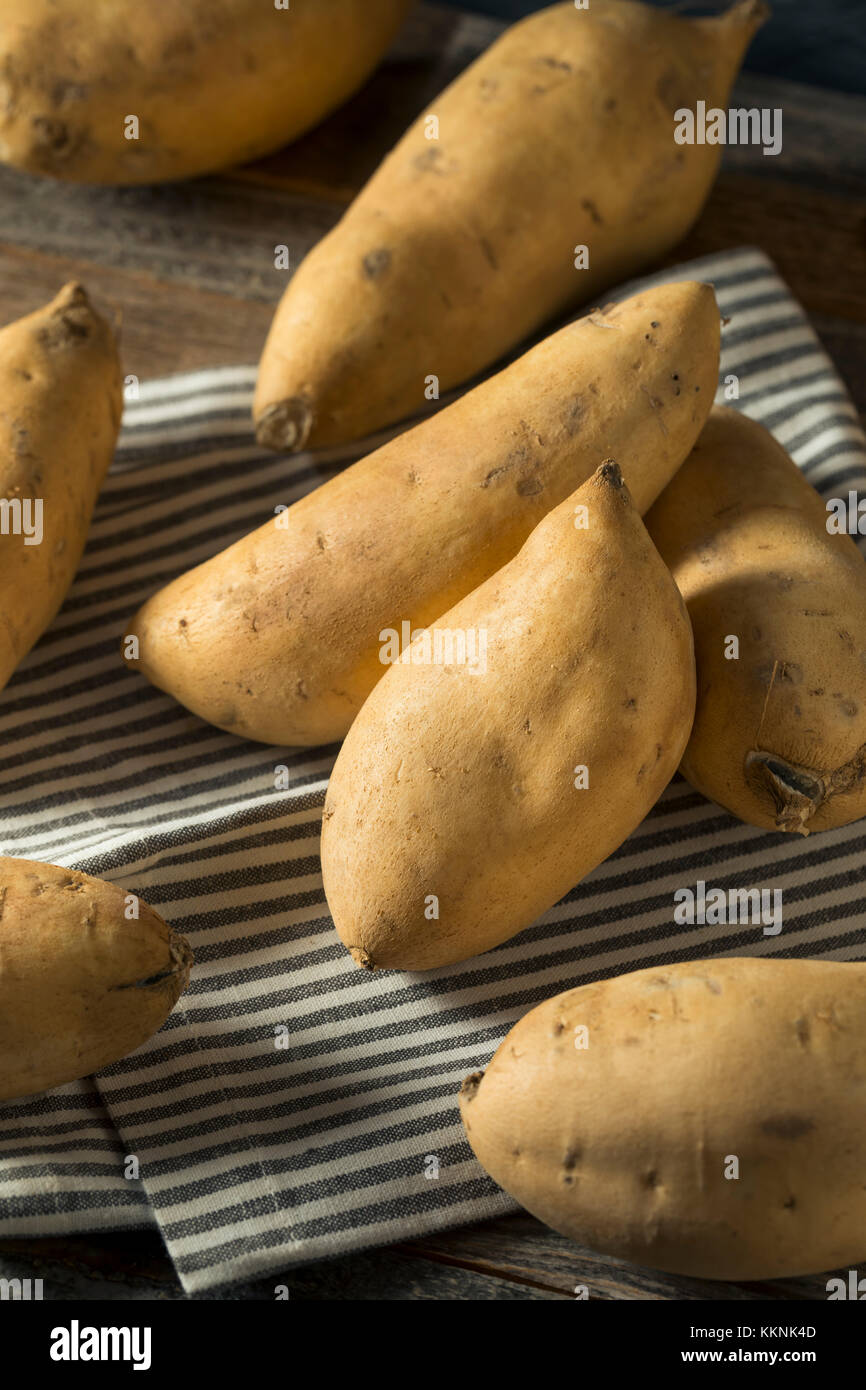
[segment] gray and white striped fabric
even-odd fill
[[[321,806],[336,748],[288,751],[251,744],[211,729],[122,667],[118,641],[129,615],[154,588],[231,542],[370,447],[287,460],[263,454],[252,441],[249,414],[253,368],[203,372],[146,384],[127,410],[117,460],[103,493],[80,574],[60,615],[0,700],[1,852],[78,867],[139,892],[192,940],[197,960],[190,989],[158,1036],[102,1076],[30,1100],[0,1104],[0,1234],[21,1235],[159,1225],[187,1291],[270,1274],[293,1264],[499,1214],[513,1205],[480,1171],[462,1137],[454,1096],[465,1073],[484,1065],[510,1024],[533,1004],[566,987],[631,968],[723,953],[864,958],[864,822],[806,840],[742,826],[677,779],[626,844],[526,933],[479,959],[423,975],[360,973],[335,937],[323,897],[317,852]],[[722,372],[740,378],[739,407],[767,425],[825,495],[866,488],[866,447],[854,409],[802,312],[763,254],[745,250],[693,263],[639,283],[696,277],[714,282],[725,323]],[[757,927],[675,926],[672,892],[701,878],[720,886],[784,887],[786,914],[782,935],[764,938]],[[290,768],[289,790],[275,790],[275,765]],[[125,1177],[129,1155],[138,1159],[140,1179]]]

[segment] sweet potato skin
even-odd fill
[[[465,1080],[459,1103],[467,1136],[478,1160],[494,1180],[537,1217],[572,1239],[608,1255],[684,1275],[733,1281],[790,1277],[855,1265],[866,1256],[866,964],[828,961],[732,958],[690,962],[637,971],[564,992],[531,1010],[508,1033],[486,1070]]]
[[[319,447],[357,438],[424,408],[427,377],[435,375],[442,391],[470,379],[570,305],[593,302],[601,291],[656,260],[685,234],[707,197],[718,164],[719,146],[676,144],[674,112],[698,101],[724,106],[743,51],[766,11],[748,0],[717,19],[686,20],[628,0],[597,0],[581,11],[568,0],[515,24],[426,109],[378,169],[338,224],[305,258],[283,294],[262,355],[254,407],[259,441],[274,450]],[[589,247],[589,268],[575,268],[575,247]],[[428,138],[430,117],[438,119],[438,138]]]
[[[11,524],[0,537],[0,689],[57,613],[78,568],[99,489],[112,459],[122,414],[122,387],[117,345],[110,325],[95,312],[82,286],[70,283],[46,307],[0,330],[0,498],[13,505],[42,502],[43,532],[40,543],[32,544]]]
[[[20,859],[0,857],[0,1100],[41,1092],[96,1072],[139,1047],[162,1025],[188,982],[192,955],[186,940],[172,930],[152,908],[138,899],[138,918],[128,918],[127,896],[122,888],[71,869]]]
[[[652,544],[614,464],[608,464],[540,522],[516,557],[431,626],[432,643],[440,632],[475,634],[475,652],[484,644],[484,661],[452,659],[440,638],[441,659],[416,662],[413,650],[390,669],[370,695],[346,737],[329,781],[323,816],[321,858],[325,894],[339,935],[359,967],[423,971],[466,959],[492,948],[527,927],[620,845],[651,809],[675,770],[691,727],[694,704],[694,667],[691,632],[680,596]]]
[[[385,669],[380,659],[383,629],[426,626],[511,559],[543,516],[586,480],[605,457],[616,458],[640,510],[645,510],[688,452],[710,408],[717,380],[720,318],[711,287],[682,282],[654,288],[566,327],[452,405],[348,469],[213,559],[182,576],[148,600],[127,629],[140,643],[129,664],[196,713],[235,734],[279,744],[315,746],[341,738]]]
[[[407,10],[409,0],[292,0],[288,8],[277,9],[272,0],[92,0],[0,0],[0,160],[30,172],[95,184],[136,184],[180,179],[258,157],[299,136],[347,99],[365,80],[391,40]],[[138,117],[138,138],[126,138],[128,116]]]
[[[743,820],[762,828],[803,833],[843,825],[866,815],[866,564],[850,535],[829,533],[826,506],[788,455],[763,426],[734,410],[715,407],[692,453],[648,514],[647,526],[683,593],[694,629],[698,678],[696,722],[680,769],[693,786]],[[736,638],[738,656],[728,657]]]

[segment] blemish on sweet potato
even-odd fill
[[[680,71],[675,66],[667,69],[661,74],[656,83],[656,94],[663,105],[672,113],[682,108],[691,106],[691,98]]]
[[[486,488],[502,474],[506,471],[504,466],[497,466],[487,472],[480,485],[482,488]]]
[[[422,173],[431,173],[441,176],[445,174],[441,166],[443,158],[442,151],[434,146],[415,156],[412,162],[414,168]]]
[[[586,412],[586,405],[581,397],[576,397],[568,404],[563,422],[566,433],[571,437],[578,433],[582,425]]]
[[[543,491],[543,483],[536,477],[524,478],[518,482],[516,490],[518,495],[522,497],[528,497],[537,495]]]
[[[470,1103],[475,1097],[485,1074],[484,1071],[478,1071],[471,1074],[464,1079],[460,1089],[460,1096]]]
[[[33,118],[31,122],[34,146],[37,151],[43,153],[53,160],[67,158],[74,148],[73,138],[67,123],[57,118],[39,115]]]
[[[386,248],[379,248],[366,254],[363,259],[362,263],[365,276],[371,280],[377,279],[387,271],[391,263],[391,252]]]

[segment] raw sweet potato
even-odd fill
[[[271,0],[41,0],[0,0],[0,160],[33,173],[98,184],[134,184],[183,178],[260,156],[300,135],[347,99],[365,80],[388,45],[408,7],[409,0],[295,0],[278,6]]]
[[[286,288],[262,356],[254,407],[259,441],[272,448],[289,450],[353,439],[424,408],[425,388],[433,375],[442,390],[469,379],[569,305],[588,301],[669,250],[696,219],[713,182],[721,148],[715,143],[676,143],[674,114],[704,100],[709,107],[724,105],[744,50],[768,10],[759,0],[742,0],[720,18],[685,18],[628,0],[597,0],[580,10],[569,0],[518,22],[431,104],[394,148],[333,231],[309,253]]]
[[[765,828],[803,833],[842,825],[866,815],[866,563],[849,534],[831,534],[825,504],[781,446],[760,424],[731,409],[715,408],[692,453],[647,516],[647,524],[686,601],[694,631],[698,681],[697,716],[680,770],[696,788],[747,822]]]
[[[0,330],[0,687],[6,684],[13,671],[55,616],[75,575],[83,551],[96,497],[113,455],[122,412],[122,389],[117,348],[111,328],[94,310],[82,286],[69,283],[48,306]]]
[[[281,744],[315,745],[341,738],[382,674],[383,633],[426,626],[512,558],[543,516],[586,480],[606,457],[616,457],[639,510],[646,509],[686,456],[710,408],[717,380],[720,319],[711,287],[685,282],[654,288],[568,326],[440,413],[385,445],[218,555],[175,580],[148,600],[132,621],[123,646],[129,663],[200,716],[238,735]]]
[[[0,858],[0,1100],[40,1092],[97,1071],[139,1047],[161,1026],[187,985],[192,956],[185,938],[174,932],[150,906],[115,885],[66,868],[14,858]]]

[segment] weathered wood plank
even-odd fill
[[[425,1301],[561,1301],[565,1296],[557,1288],[532,1286],[501,1277],[496,1270],[485,1270],[432,1262],[407,1250],[386,1249],[342,1258],[290,1271],[264,1286],[272,1288],[274,1282],[286,1283],[293,1301],[391,1301],[402,1300]]]
[[[575,1298],[578,1286],[585,1286],[590,1299],[609,1301],[749,1301],[826,1299],[826,1276],[755,1283],[734,1284],[669,1275],[601,1256],[573,1244],[524,1212],[391,1247],[338,1258],[204,1295],[215,1299],[272,1300],[276,1284],[286,1284],[292,1299],[323,1301],[413,1299],[443,1301],[533,1300],[552,1301]],[[46,1300],[95,1299],[182,1299],[184,1294],[160,1239],[154,1232],[0,1241],[0,1278],[43,1278]]]
[[[185,1297],[158,1235],[139,1232],[0,1241],[0,1279],[42,1279],[44,1301],[95,1300],[175,1300]]]
[[[153,188],[114,189],[52,184],[17,171],[0,167],[0,243],[47,254],[88,261],[163,281],[274,304],[286,286],[288,272],[274,268],[275,246],[289,245],[292,269],[337,220],[340,211],[332,202],[307,199],[286,191],[220,177]]]
[[[191,288],[274,304],[286,286],[289,273],[274,268],[274,247],[288,244],[292,268],[337,220],[341,209],[333,203],[305,199],[276,187],[234,183],[228,176],[162,189],[96,190],[64,187],[52,207],[44,201],[44,184],[14,171],[0,169],[0,244],[9,247],[87,262]],[[766,182],[753,174],[723,173],[695,229],[666,258],[668,264],[710,251],[750,244],[759,245],[771,255],[805,306],[815,313],[866,323],[866,200],[814,192],[782,180]]]
[[[811,191],[783,181],[766,182],[754,174],[722,173],[698,222],[685,239],[663,261],[671,265],[691,257],[743,245],[758,245],[771,257],[803,306],[810,312],[866,324],[866,198],[841,197]]]
[[[590,1299],[710,1300],[749,1301],[783,1298],[826,1298],[826,1276],[768,1282],[732,1283],[670,1275],[600,1255],[572,1243],[523,1212],[457,1230],[419,1239],[398,1248],[435,1261],[496,1275],[532,1287],[560,1290],[561,1295],[574,1298],[577,1285],[586,1286]]]
[[[217,1290],[199,1297],[218,1300],[273,1301],[277,1285],[286,1285],[292,1300],[308,1301],[409,1300],[436,1301],[559,1300],[568,1296],[555,1286],[537,1287],[499,1275],[495,1270],[443,1265],[407,1250],[384,1249],[367,1252],[280,1273],[268,1278]],[[177,1300],[186,1298],[158,1236],[137,1232],[0,1242],[0,1278],[42,1279],[44,1301],[95,1300]]]
[[[112,219],[102,200],[113,192],[102,189],[92,207],[86,200],[66,224],[62,210],[52,221],[35,206],[17,212],[10,230],[8,217],[0,211],[0,290],[4,321],[12,319],[44,302],[69,276],[82,277],[94,293],[122,313],[128,366],[142,375],[257,360],[270,321],[271,307],[285,287],[286,275],[273,269],[273,246],[294,218],[294,194],[281,209],[282,194],[269,190],[249,190],[261,196],[253,218],[256,228],[269,222],[269,232],[250,231],[249,209],[230,186],[210,179],[206,191],[199,184],[189,219],[182,227],[155,197],[147,200],[147,217],[123,220],[127,230],[118,238],[99,231]],[[701,218],[687,238],[666,259],[668,264],[741,244],[757,244],[771,256],[805,308],[817,319],[862,410],[864,406],[863,336],[845,325],[866,326],[866,201],[812,193],[784,183],[765,185],[752,175],[725,174],[720,179]],[[293,260],[332,222],[334,209],[304,213],[302,232],[292,238]],[[0,191],[5,179],[26,177],[0,171]]]
[[[46,302],[70,278],[84,281],[99,308],[110,316],[120,315],[122,352],[125,372],[137,375],[140,379],[211,366],[256,363],[271,319],[272,307],[268,304],[225,293],[217,293],[175,281],[161,280],[148,273],[95,262],[78,255],[52,255],[0,243],[0,300],[3,321],[12,320]]]

